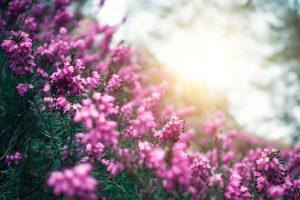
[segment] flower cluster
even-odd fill
[[[104,25],[80,13],[85,1],[60,0],[32,2],[31,0],[14,0],[12,1],[0,1],[0,17],[1,47],[6,53],[4,58],[9,60],[9,65],[3,66],[11,69],[16,77],[11,78],[12,74],[5,74],[12,83],[13,88],[22,98],[22,106],[27,108],[16,115],[18,120],[34,117],[36,126],[29,125],[14,130],[4,152],[10,152],[11,148],[41,156],[51,163],[32,173],[32,177],[43,180],[43,175],[52,171],[47,183],[56,196],[63,196],[67,199],[118,199],[122,198],[131,199],[146,198],[153,199],[224,199],[228,200],[249,199],[300,199],[300,148],[287,146],[280,156],[277,145],[235,129],[226,129],[225,114],[219,112],[213,116],[211,120],[201,123],[193,106],[178,109],[165,100],[168,85],[165,81],[159,84],[148,84],[147,70],[143,70],[144,63],[137,51],[124,42],[112,41],[115,33],[125,20],[114,26]],[[36,156],[25,156],[24,168],[17,166],[8,170],[21,170],[31,168],[33,164],[42,163]],[[19,164],[23,158],[21,153],[17,152],[11,155],[4,156],[6,165]],[[108,194],[110,190],[118,188],[122,191]],[[104,1],[99,1],[99,9],[103,8]],[[13,27],[15,31],[7,31],[6,27]],[[39,194],[45,194],[50,190],[46,189]],[[99,179],[93,178],[90,173],[95,174]],[[4,112],[0,115],[6,116],[8,112]],[[35,134],[38,130],[43,134]],[[120,198],[116,197],[120,192]]]
[[[20,96],[24,96],[28,91],[33,89],[33,85],[31,84],[19,84],[16,88],[18,93]]]
[[[279,159],[280,155],[278,150],[274,149],[264,149],[260,157],[256,162],[256,182],[258,191],[262,192],[266,191],[269,187],[274,186],[282,185],[285,181],[285,177],[287,176],[286,171],[286,170],[280,162]]]
[[[13,164],[18,165],[21,161],[23,157],[21,153],[19,152],[15,152],[14,154],[6,155],[5,157],[5,161],[8,166],[12,165]]]
[[[120,88],[122,84],[122,79],[119,79],[121,78],[117,75],[115,74],[114,73],[108,82],[106,88],[105,88],[107,92],[112,91],[117,91],[119,88],[120,90]]]
[[[63,194],[67,199],[74,199],[72,198],[78,197],[82,199],[91,200],[97,199],[96,193],[97,193],[96,189],[97,183],[96,179],[90,176],[90,173],[93,167],[89,164],[80,164],[71,169],[67,169],[61,172],[59,171],[52,172],[49,178],[48,183],[49,186],[52,187],[55,195],[59,195]]]
[[[74,121],[76,122],[83,121],[85,125],[89,132],[83,139],[83,143],[88,144],[86,143],[90,143],[93,145],[97,145],[99,141],[108,146],[112,145],[114,146],[118,144],[118,136],[119,132],[116,129],[118,124],[114,121],[109,119],[109,115],[117,114],[118,110],[118,107],[114,105],[115,99],[114,97],[107,95],[100,96],[102,95],[100,93],[94,92],[91,98],[85,99],[83,102],[83,107],[75,114]]]
[[[10,1],[7,14],[10,19],[12,19],[16,18],[25,11],[26,8],[31,4],[31,0],[14,0]]]
[[[1,44],[1,46],[5,51],[7,54],[9,58],[9,65],[12,71],[17,75],[22,75],[33,72],[33,68],[36,66],[35,61],[32,50],[32,41],[27,33],[23,32],[22,31],[18,32],[11,31],[11,38],[7,40],[3,40],[5,41]]]
[[[155,136],[159,137],[159,139],[163,142],[169,141],[174,142],[178,141],[179,140],[179,136],[183,131],[184,125],[183,120],[181,120],[176,116],[171,116],[169,120],[163,128],[155,133]]]
[[[78,59],[73,62],[75,63],[71,63],[72,61],[70,57],[67,57],[64,62],[62,69],[58,68],[50,77],[50,83],[52,90],[56,90],[55,91],[58,95],[73,94],[78,94],[82,93],[84,89],[84,85],[86,84],[86,80],[81,77],[80,74],[84,68],[83,64],[82,64],[81,60]]]

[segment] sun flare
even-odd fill
[[[169,38],[169,44],[167,49],[162,48],[160,53],[158,54],[166,66],[171,71],[180,76],[182,79],[196,81],[203,84],[220,89],[229,89],[235,80],[235,66],[242,65],[242,61],[244,49],[238,45],[237,37],[232,38],[223,33],[219,30],[210,31],[206,30],[190,30],[186,32],[180,32],[173,35]],[[195,33],[197,33],[197,37],[195,37]]]

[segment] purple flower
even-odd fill
[[[240,173],[234,168],[232,169],[231,169],[229,178],[228,182],[224,195],[227,200],[246,200],[251,199],[251,194],[250,196],[249,190],[246,186],[242,185],[242,180],[243,178],[242,174],[238,174]]]
[[[29,84],[18,84],[18,86],[16,88],[18,92],[18,93],[20,96],[24,96],[29,90],[33,89],[33,85],[31,84],[27,85]]]
[[[264,149],[260,157],[256,162],[256,171],[267,180],[269,184],[276,185],[283,184],[286,176],[286,171],[282,164],[280,163],[279,159],[280,155],[278,150],[274,149]]]
[[[130,62],[132,56],[132,52],[128,45],[122,44],[117,46],[112,50],[112,59],[114,63],[118,65],[122,64],[126,64]]]
[[[118,90],[118,88],[119,90],[122,84],[122,79],[117,75],[115,74],[114,73],[108,82],[106,88],[105,87],[106,92],[113,92]]]
[[[96,200],[97,198],[96,191],[96,187],[97,183],[96,179],[90,176],[90,173],[93,167],[89,164],[80,164],[71,169],[67,169],[63,171],[58,171],[52,172],[48,180],[48,186],[53,187],[53,191],[55,195],[64,195],[67,199],[71,199],[77,197],[82,199],[91,200]]]
[[[83,121],[85,126],[88,130],[88,134],[83,138],[83,143],[87,144],[90,143],[94,146],[100,142],[107,146],[111,146],[109,145],[116,146],[118,143],[118,137],[119,133],[116,129],[118,124],[114,121],[109,119],[110,116],[118,113],[118,107],[114,105],[115,101],[114,97],[107,95],[100,96],[100,93],[94,92],[91,98],[86,98],[88,99],[83,100],[83,107],[77,111],[74,117],[74,121],[77,122]]]
[[[14,154],[10,154],[5,156],[5,161],[8,166],[12,165],[13,164],[18,165],[22,159],[23,157],[21,153],[19,152],[15,152]]]
[[[31,4],[31,0],[13,0],[11,1],[10,1],[8,9],[8,13],[7,14],[10,19],[17,19],[19,16],[21,14],[27,9],[25,8]]]
[[[159,138],[161,141],[162,142],[170,141],[174,143],[175,142],[179,140],[179,137],[182,132],[183,132],[184,126],[184,121],[179,119],[177,116],[171,116],[169,120],[161,130],[157,131],[156,130],[155,136]]]
[[[11,39],[7,40],[3,40],[5,41],[1,44],[1,46],[5,51],[7,54],[9,58],[9,63],[10,67],[14,73],[14,74],[18,76],[33,72],[33,68],[36,66],[34,58],[32,51],[32,40],[30,39],[28,34],[24,32],[15,32],[11,31]]]

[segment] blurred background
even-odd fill
[[[147,63],[153,68],[151,79],[156,80],[165,80],[170,83],[167,101],[179,107],[194,106],[199,114],[206,117],[213,112],[222,110],[229,114],[236,123],[247,132],[282,141],[296,142],[300,141],[300,100],[299,96],[300,54],[300,9],[298,0],[212,0],[208,1],[200,0],[107,0],[99,13],[96,8],[100,0],[88,0],[83,8],[85,13],[110,25],[120,24],[126,17],[126,23],[121,25],[115,39],[125,40],[151,58]]]

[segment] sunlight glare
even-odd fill
[[[242,52],[245,52],[239,48],[239,44],[236,43],[230,38],[218,30],[213,31],[203,30],[196,32],[198,37],[194,37],[195,33],[192,29],[187,32],[183,31],[175,34],[169,38],[169,49],[160,49],[161,52],[157,54],[167,67],[178,75],[183,79],[195,81],[213,87],[226,90],[233,84],[234,78],[234,69],[233,67],[238,65],[243,57]]]

